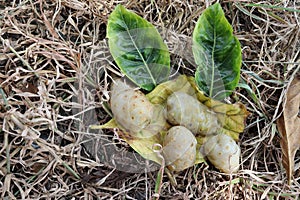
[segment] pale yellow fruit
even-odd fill
[[[239,168],[239,163],[241,151],[240,148],[233,139],[229,136],[225,134],[220,134],[213,136],[208,139],[208,140],[204,145],[204,153],[212,164],[221,171],[227,173],[237,172]]]
[[[218,123],[217,117],[215,113],[209,109],[195,98],[185,93],[181,92],[175,92],[168,97],[167,104],[167,119],[171,124],[175,125],[179,125],[183,126],[187,128],[195,134],[199,133],[202,135],[211,135],[216,133],[220,127]]]
[[[170,128],[167,134],[164,139],[163,148],[163,155],[165,159],[166,164],[171,170],[176,171],[180,171],[190,167],[194,165],[196,157],[196,149],[197,141],[195,137],[192,132],[191,132],[186,128],[182,126],[175,126],[171,128]]]
[[[114,116],[115,121],[120,125],[127,131],[133,133],[137,133],[148,126],[152,119],[154,111],[154,106],[149,101],[143,93],[130,87],[121,80],[117,80],[113,85],[111,93],[111,109]]]

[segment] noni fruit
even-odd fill
[[[115,121],[127,131],[132,133],[136,133],[140,131],[149,125],[153,116],[154,110],[154,106],[149,101],[143,93],[130,87],[121,80],[117,80],[112,87],[110,104],[111,102],[111,109],[114,116]]]
[[[130,87],[121,80],[117,80],[112,88],[111,95],[111,108],[114,118],[117,123],[122,129],[136,137],[143,138],[148,138],[158,133],[165,128],[166,121],[163,114],[163,107],[159,105],[153,105],[146,97],[143,93]]]
[[[210,135],[215,134],[220,127],[217,118],[216,114],[200,102],[195,98],[185,93],[181,92],[175,92],[167,98],[167,119],[171,124],[175,125],[179,125],[183,126],[187,128],[195,134],[199,133],[202,135]]]
[[[180,171],[192,166],[193,166],[196,158],[196,149],[197,141],[193,133],[186,128],[182,126],[175,126],[171,128],[170,128],[167,134],[164,139],[163,146],[163,157],[164,155],[166,165],[169,166],[170,169],[174,171]]]
[[[212,164],[221,171],[225,172],[226,173],[230,173],[238,171],[239,167],[239,161],[241,152],[240,148],[233,139],[229,136],[225,134],[220,134],[213,136],[208,139],[208,140],[204,145],[204,153]]]

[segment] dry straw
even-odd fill
[[[109,97],[109,88],[113,78],[121,75],[109,53],[105,36],[107,18],[117,4],[123,4],[154,24],[161,32],[172,53],[172,65],[175,71],[191,75],[195,69],[188,52],[190,37],[197,18],[211,1],[152,1],[148,0],[112,1],[55,0],[45,1],[20,0],[18,1],[1,1],[0,32],[0,199],[9,199],[78,199],[149,199],[154,196],[157,172],[127,173],[115,169],[111,163],[105,163],[99,158],[93,158],[83,147],[83,139],[88,134],[87,123],[82,119],[90,112],[97,114],[97,123],[107,122],[111,117],[105,112]],[[279,106],[286,91],[285,87],[299,69],[299,49],[300,5],[294,1],[250,1],[222,1],[222,6],[243,48],[243,62],[241,79],[244,84],[229,101],[241,100],[252,114],[247,121],[247,128],[240,138],[240,145],[242,149],[242,162],[240,172],[231,176],[227,176],[204,164],[199,165],[174,175],[178,185],[173,187],[166,175],[161,179],[160,195],[162,199],[297,199],[300,194],[299,175],[300,162],[298,153],[295,161],[296,171],[292,186],[286,186],[286,177],[281,161],[280,139],[275,123],[280,114]],[[125,153],[132,151],[126,143],[119,138],[117,132],[109,131],[102,134],[103,140]]]

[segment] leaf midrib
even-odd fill
[[[213,43],[212,54],[212,61],[211,59],[212,65],[212,75],[211,82],[210,86],[209,97],[212,97],[213,93],[213,89],[215,74],[215,68],[214,55],[216,43],[216,29],[214,25],[213,29],[214,33]]]
[[[144,64],[148,73],[149,74],[152,81],[154,85],[156,85],[156,81],[152,75],[151,71],[147,63],[141,53],[132,37],[130,33],[130,29],[128,27],[123,15],[122,14],[122,18],[125,23],[126,29],[127,32],[130,38],[130,39],[132,42],[140,57],[141,57]]]

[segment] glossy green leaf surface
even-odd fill
[[[124,74],[136,84],[140,87],[148,91],[150,91],[157,85],[167,80],[170,73],[170,57],[168,49],[155,27],[150,23],[136,14],[127,10],[123,5],[118,5],[109,17],[108,21],[107,34],[109,41],[109,49],[115,61],[122,72]]]
[[[239,41],[233,34],[233,29],[227,20],[219,3],[216,3],[205,10],[199,18],[193,33],[193,52],[197,68],[195,75],[195,79],[199,89],[205,92],[210,97],[215,99],[222,100],[232,92],[239,82],[241,62],[241,49]]]

